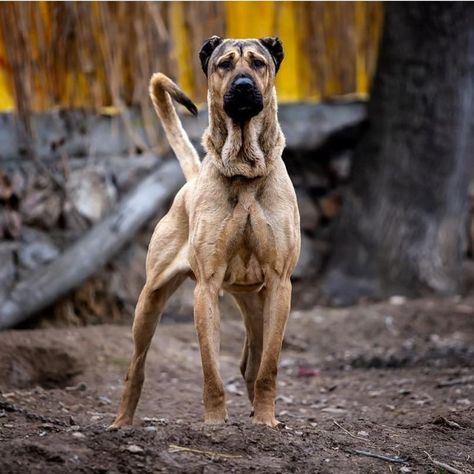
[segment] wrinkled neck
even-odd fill
[[[209,95],[208,99],[209,115],[209,125],[203,137],[203,146],[221,173],[229,177],[239,175],[251,178],[267,175],[272,168],[272,164],[275,159],[281,156],[285,143],[278,121],[276,94],[274,90],[264,108],[258,115],[243,123],[235,123],[225,113],[221,107],[216,105]]]

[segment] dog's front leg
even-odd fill
[[[286,325],[289,313],[291,300],[291,282],[289,278],[282,279],[275,277],[268,282],[266,289],[263,322],[263,352],[260,366],[255,384],[254,409],[254,422],[272,427],[276,427],[279,423],[275,416],[276,381],[280,354]]]
[[[225,422],[227,418],[224,387],[219,371],[220,325],[220,317],[218,303],[218,298],[219,286],[214,280],[200,281],[198,279],[195,291],[194,316],[200,347],[204,382],[203,393],[203,397],[205,412],[205,422],[211,424],[216,424]]]

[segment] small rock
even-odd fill
[[[148,426],[144,428],[145,431],[150,432],[157,432],[158,430],[156,426]]]
[[[398,393],[401,395],[408,395],[412,393],[412,391],[406,388],[403,388],[398,391]]]
[[[292,397],[288,397],[283,395],[279,395],[276,399],[277,401],[281,401],[287,404],[291,404],[293,403],[293,399]]]
[[[393,295],[395,296],[390,297],[389,302],[391,305],[398,306],[403,305],[407,300],[407,298],[403,296],[397,295]]]
[[[324,412],[334,414],[343,414],[347,412],[347,410],[345,409],[333,407],[325,407],[327,408],[322,408],[321,411]]]
[[[134,454],[141,453],[145,450],[144,449],[136,445],[130,445],[125,449],[128,451]]]
[[[76,431],[72,433],[72,436],[77,439],[85,439],[86,437],[86,435],[78,431]]]
[[[288,368],[294,366],[296,362],[295,359],[289,357],[285,357],[281,359],[280,366],[282,368]]]
[[[369,436],[368,432],[364,431],[361,431],[357,432],[357,435],[364,437],[368,437]]]
[[[234,394],[238,396],[242,396],[243,394],[243,392],[238,388],[237,384],[233,383],[228,383],[225,388],[229,393]]]
[[[408,473],[412,472],[411,468],[410,468],[407,466],[403,466],[400,468],[400,472],[404,473]]]
[[[83,382],[81,382],[75,386],[69,386],[64,389],[67,391],[86,391],[87,389],[87,385]]]
[[[111,404],[111,400],[108,397],[104,396],[99,396],[98,399],[100,403],[98,404],[103,405],[109,405]]]
[[[385,392],[382,390],[375,390],[373,391],[369,391],[368,394],[370,398],[374,398],[379,396],[383,394]]]

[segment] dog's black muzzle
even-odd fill
[[[224,110],[229,117],[235,122],[241,123],[248,120],[258,114],[263,110],[263,99],[261,94],[252,78],[245,75],[239,75],[234,79],[224,97]]]

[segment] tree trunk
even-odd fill
[[[10,293],[7,300],[0,302],[0,330],[14,327],[37,313],[80,284],[87,278],[96,272],[128,242],[143,225],[154,216],[163,204],[175,194],[184,181],[178,161],[174,160],[166,163],[141,182],[118,206],[110,215],[93,227],[51,264],[39,270],[17,284]]]
[[[370,127],[356,150],[350,187],[347,192],[343,211],[335,230],[333,251],[322,285],[322,292],[335,304],[351,304],[362,297],[379,298],[394,294],[417,295],[428,291],[451,295],[459,290],[463,228],[466,215],[468,183],[471,173],[474,144],[474,6],[466,2],[441,2],[399,3],[385,3],[385,21],[377,72],[374,80],[368,114]]]

